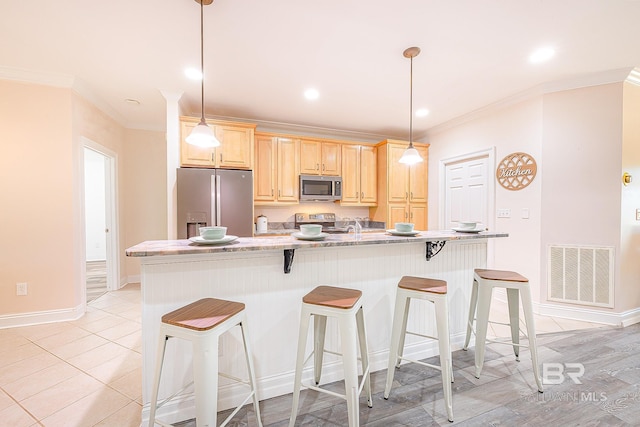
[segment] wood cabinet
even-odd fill
[[[377,204],[377,148],[374,146],[350,144],[342,144],[342,184],[343,192],[341,204],[346,206],[355,205],[371,206]]]
[[[376,145],[378,152],[377,176],[378,194],[377,206],[370,208],[370,217],[376,221],[385,221],[387,228],[392,228],[395,222],[414,222],[416,230],[427,230],[428,224],[428,144],[413,144],[425,161],[411,166],[403,164],[398,161],[408,146],[408,142],[391,140],[385,140]]]
[[[207,124],[211,126],[221,144],[219,147],[209,148],[201,148],[187,143],[186,138],[194,127],[199,123],[200,119],[191,117],[181,117],[181,149],[180,166],[185,167],[199,167],[245,169],[253,169],[254,143],[255,124],[207,120]]]
[[[306,139],[300,139],[300,174],[318,175],[341,176],[341,144],[325,141]]]
[[[258,205],[290,203],[298,203],[299,197],[299,172],[298,163],[300,140],[293,138],[280,137],[270,134],[256,133],[255,138],[254,198],[254,202]]]

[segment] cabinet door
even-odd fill
[[[180,164],[181,166],[204,167],[215,167],[215,160],[216,148],[202,148],[187,143],[186,138],[197,124],[197,122],[181,122],[181,153]]]
[[[358,203],[360,199],[360,147],[356,145],[343,145],[342,148],[342,191],[342,203]]]
[[[409,222],[409,216],[406,203],[399,204],[388,204],[388,221],[386,225],[388,229],[393,229],[396,222]]]
[[[410,204],[409,211],[409,222],[414,223],[414,229],[422,231],[427,230],[427,221],[428,215],[427,204],[421,204]]]
[[[388,170],[388,202],[406,202],[408,199],[408,167],[406,164],[398,163],[407,146],[389,144],[387,147],[388,151],[388,162],[387,166]]]
[[[372,146],[360,146],[360,199],[361,203],[374,204],[377,202],[377,148]]]
[[[428,148],[416,146],[416,148],[424,160],[424,161],[413,165],[410,167],[409,188],[409,201],[413,203],[427,203],[428,185],[428,177],[427,173],[428,165]]]
[[[300,174],[321,175],[321,143],[318,141],[306,140],[302,139],[300,142]]]
[[[276,152],[277,154],[277,139],[272,137],[262,136],[256,136],[255,143],[255,158],[254,181],[254,200],[259,201],[275,201],[277,161]]]
[[[221,146],[217,148],[216,152],[217,158],[217,166],[223,168],[252,169],[252,162],[253,130],[246,128],[221,125],[215,126],[216,136],[221,143]]]
[[[298,139],[282,138],[278,138],[277,184],[277,200],[280,202],[297,202],[299,198],[299,171],[297,166],[298,162],[300,141]]]
[[[329,143],[325,142],[321,144],[321,175],[340,176],[341,172],[341,148],[340,144],[334,143]]]

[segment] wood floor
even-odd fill
[[[87,302],[90,302],[94,300],[107,292],[106,261],[102,260],[103,261],[86,261],[86,292]]]

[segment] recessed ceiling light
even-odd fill
[[[529,57],[529,61],[534,64],[541,63],[547,61],[552,58],[555,54],[555,50],[551,47],[545,47],[535,50]]]
[[[310,100],[314,100],[318,99],[319,95],[319,93],[316,89],[310,88],[306,90],[305,89],[304,95],[306,99]]]
[[[127,98],[129,99],[125,99],[124,102],[130,105],[134,105],[136,106],[141,104],[139,100],[133,99]]]
[[[200,81],[203,77],[202,73],[199,69],[193,68],[188,68],[186,69],[185,70],[185,75],[190,79]]]
[[[418,109],[415,113],[416,117],[424,117],[428,115],[429,114],[429,110],[425,108],[420,108],[422,109]]]

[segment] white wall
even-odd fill
[[[105,160],[103,155],[85,147],[84,151],[85,179],[85,214],[86,260],[91,261],[106,260],[106,244],[105,231],[106,225],[105,208]]]

